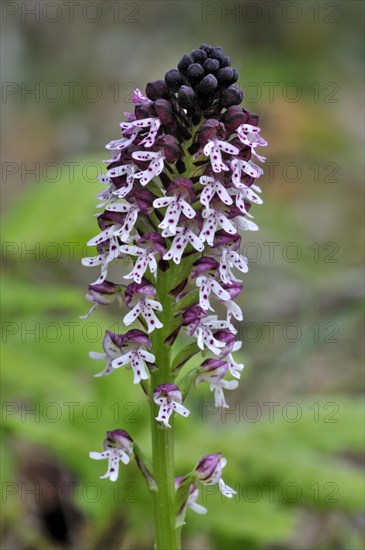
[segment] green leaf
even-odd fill
[[[177,374],[184,364],[188,361],[195,355],[201,351],[196,342],[194,342],[184,347],[180,352],[179,351],[172,361],[171,366],[171,371]]]
[[[181,392],[184,401],[189,391],[191,386],[199,372],[199,368],[194,368],[185,375],[177,384]]]
[[[198,290],[194,290],[179,300],[178,302],[174,307],[175,314],[182,310],[189,307],[198,301],[199,297],[199,290],[197,289]]]

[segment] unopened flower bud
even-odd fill
[[[147,82],[146,89],[146,93],[147,97],[153,101],[154,101],[161,98],[168,98],[170,94],[169,95],[169,90],[164,80],[156,80],[148,83]]]
[[[237,69],[235,68],[232,69],[233,73],[233,74],[231,82],[232,84],[236,82],[237,81],[239,77],[239,73]]]
[[[221,99],[221,104],[223,107],[227,107],[240,104],[243,98],[243,91],[235,85],[232,85],[222,92]]]
[[[171,102],[165,99],[159,99],[155,101],[154,106],[155,111],[162,124],[166,125],[170,124],[173,120],[173,112]]]
[[[223,116],[223,121],[226,128],[228,132],[234,132],[241,124],[245,124],[248,119],[248,113],[238,105],[234,105],[229,107]]]
[[[183,85],[180,89],[178,93],[178,99],[179,103],[182,107],[186,109],[190,109],[194,106],[196,97],[195,98],[195,93],[193,89],[191,87]]]
[[[197,63],[193,63],[188,67],[187,71],[187,75],[190,81],[190,82],[195,83],[200,81],[204,76],[204,71],[203,67],[199,64]]]
[[[214,47],[210,55],[211,58],[214,59],[218,60],[220,62],[224,62],[225,58],[224,54],[223,53],[222,48],[218,47],[215,48]]]
[[[207,55],[205,51],[204,50],[199,48],[192,51],[191,56],[194,62],[197,63],[201,63],[201,64],[207,59]]]
[[[197,92],[202,95],[207,96],[213,94],[216,89],[218,85],[218,82],[215,76],[211,74],[209,74],[202,79],[196,88]]]
[[[177,66],[179,71],[183,74],[186,74],[187,69],[192,62],[193,64],[193,60],[191,56],[187,54],[185,54],[179,62]]]
[[[170,69],[165,75],[165,81],[169,89],[173,92],[177,92],[180,86],[182,85],[183,81],[183,77],[179,70],[175,69]]]
[[[219,61],[215,59],[208,58],[204,63],[203,66],[207,74],[208,73],[215,73],[219,68]]]
[[[176,162],[179,156],[180,152],[179,144],[174,136],[168,134],[159,137],[157,141],[158,146],[162,144],[165,157],[167,162],[172,163]]]
[[[209,140],[223,139],[225,135],[225,129],[224,125],[215,119],[209,119],[204,122],[199,131],[199,143],[201,147],[205,146]]]
[[[220,65],[223,69],[223,67],[227,67],[231,65],[231,58],[228,56],[224,56],[224,58],[220,60]],[[235,68],[234,70],[236,70]]]
[[[219,69],[216,75],[218,82],[223,84],[226,83],[231,83],[233,76],[233,69],[230,67],[226,67]]]

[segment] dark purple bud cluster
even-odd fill
[[[243,98],[243,90],[236,85],[239,75],[238,70],[231,67],[231,60],[229,56],[225,56],[221,47],[213,47],[203,43],[199,48],[194,50],[189,54],[185,54],[178,63],[177,68],[169,70],[165,75],[165,81],[157,81],[148,84],[146,91],[147,96],[152,100],[159,98],[177,97],[178,106],[187,111],[188,118],[193,118],[193,123],[197,125],[202,114],[205,116],[219,113],[221,109],[240,104]]]

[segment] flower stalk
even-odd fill
[[[235,493],[222,479],[222,470],[227,462],[220,452],[204,456],[190,473],[176,477],[174,458],[174,419],[176,415],[186,418],[190,412],[184,403],[191,389],[201,383],[210,385],[217,407],[228,407],[224,391],[237,389],[243,367],[232,355],[243,346],[236,338],[235,322],[242,322],[243,314],[235,299],[242,292],[243,284],[236,274],[248,272],[247,259],[240,254],[241,231],[257,231],[250,210],[252,204],[261,204],[260,189],[254,182],[264,172],[251,158],[261,162],[266,159],[255,150],[268,144],[260,135],[258,116],[240,107],[244,92],[235,84],[239,74],[221,48],[204,45],[183,57],[176,68],[167,72],[164,80],[148,82],[145,95],[136,88],[132,100],[135,105],[134,113],[125,113],[127,120],[120,123],[122,137],[107,144],[110,155],[107,172],[98,178],[107,187],[97,196],[102,213],[98,217],[99,233],[87,243],[97,249],[96,255],[82,259],[85,266],[101,266],[100,275],[89,287],[86,299],[93,304],[85,319],[98,308],[117,301],[121,307],[123,323],[128,330],[121,335],[106,330],[103,342],[103,352],[90,352],[91,359],[107,361],[104,369],[94,376],[109,376],[122,367],[133,371],[133,384],[140,384],[149,406],[151,415],[152,466],[128,433],[119,428],[108,432],[104,442],[104,451],[89,453],[94,460],[108,459],[107,477],[114,482],[117,478],[120,461],[126,465],[134,458],[151,491],[154,507],[156,550],[180,549],[180,535],[188,508],[201,515],[208,511],[198,503],[200,485],[217,484],[222,494],[229,499]],[[125,283],[108,281],[108,271],[111,261],[127,259],[133,266],[129,272],[120,271]],[[195,355],[201,355],[201,365],[185,372],[185,366]],[[183,332],[194,341],[186,344]]]

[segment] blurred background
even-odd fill
[[[133,88],[162,77],[185,54],[203,42],[222,46],[240,72],[240,84],[245,90],[244,106],[260,115],[262,134],[268,141],[266,174],[261,178],[264,204],[253,212],[261,232],[245,234],[244,251],[251,261],[241,302],[246,320],[237,328],[244,344],[237,357],[246,364],[239,389],[229,395],[230,411],[215,411],[208,388],[200,387],[189,395],[187,406],[193,411],[188,421],[177,419],[176,473],[188,471],[204,454],[221,450],[229,462],[223,479],[238,491],[237,497],[225,503],[216,491],[202,491],[199,502],[209,509],[203,518],[188,510],[184,532],[184,549],[251,550],[301,549],[352,550],[363,548],[363,301],[363,3],[358,1],[322,2],[212,2],[174,1],[100,2],[2,2],[2,265],[3,269],[2,318],[3,367],[2,372],[2,548],[9,550],[58,549],[152,549],[153,527],[150,497],[134,463],[122,469],[117,483],[98,479],[107,464],[89,460],[87,452],[101,450],[105,431],[124,427],[150,455],[148,412],[140,387],[134,387],[128,372],[101,379],[92,378],[101,368],[88,358],[88,351],[100,351],[104,329],[122,330],[120,318],[101,307],[87,321],[78,318],[89,309],[83,294],[95,273],[79,264],[86,251],[84,243],[97,232],[94,214],[105,143],[118,137],[123,112],[132,109],[130,98]]]

